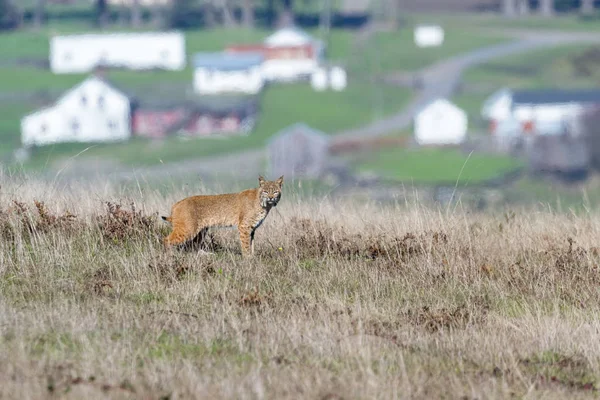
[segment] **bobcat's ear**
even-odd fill
[[[276,183],[281,187],[282,187],[283,181],[283,177],[284,179],[283,175],[278,179],[277,179]]]
[[[259,183],[260,187],[261,185],[262,187],[265,182],[265,180],[263,176],[261,175],[260,174],[258,178]]]

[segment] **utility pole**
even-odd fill
[[[331,32],[331,23],[332,15],[331,4],[331,0],[324,0],[320,18],[321,19],[320,23],[321,27],[321,34],[326,51],[329,56],[330,54],[331,42],[330,38]]]
[[[383,114],[383,94],[382,87],[379,83],[379,79],[381,72],[381,50],[374,32],[371,38],[371,48],[373,48],[373,58],[371,61],[371,80],[373,87],[374,100],[373,103],[373,119],[377,120],[381,118]],[[385,0],[378,0],[374,12],[374,24],[379,25],[385,18],[385,8],[383,2]]]

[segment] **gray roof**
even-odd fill
[[[569,103],[573,102],[578,103],[600,103],[600,90],[596,89],[578,89],[572,90],[550,89],[543,89],[539,90],[515,90],[512,96],[513,104],[542,104]]]
[[[195,54],[193,61],[194,68],[210,68],[220,70],[240,70],[259,65],[263,62],[263,55],[260,53],[247,53],[207,52]]]

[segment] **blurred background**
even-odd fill
[[[458,202],[477,211],[512,205],[544,204],[558,208],[591,208],[600,200],[600,138],[600,2],[592,0],[20,0],[0,0],[0,163],[10,177],[25,173],[47,179],[106,179],[124,183],[219,184],[224,187],[254,186],[259,172],[272,178],[282,175],[303,193],[382,201],[412,201],[449,206]]]

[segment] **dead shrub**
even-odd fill
[[[303,258],[309,258],[329,256],[336,256],[348,259],[356,258],[379,259],[386,259],[390,261],[405,263],[412,258],[420,256],[432,251],[438,246],[448,244],[448,236],[443,232],[427,232],[417,235],[409,233],[399,237],[392,237],[385,235],[368,236],[361,234],[346,234],[335,230],[324,222],[303,218],[292,218],[289,223],[294,232],[299,232],[294,241],[296,248]]]
[[[452,309],[442,308],[435,310],[430,309],[427,305],[417,310],[408,310],[407,315],[410,322],[417,326],[424,327],[430,334],[445,329],[463,329],[471,323],[480,323],[484,321],[487,314],[485,310],[478,315],[474,315],[466,306],[462,305]]]
[[[273,298],[271,293],[264,294],[259,291],[258,287],[255,287],[255,289],[249,291],[243,295],[238,302],[239,305],[246,307],[258,307],[263,306],[272,302]]]
[[[584,357],[576,355],[568,356],[551,351],[541,352],[528,357],[519,359],[519,364],[533,379],[538,385],[547,386],[561,386],[567,389],[598,392],[597,379],[588,361]]]
[[[59,230],[63,233],[72,233],[75,229],[75,225],[77,217],[68,211],[61,214],[54,214],[49,210],[44,202],[40,201],[34,200],[34,210],[21,201],[13,200],[12,205],[7,211],[0,210],[0,234],[2,238],[8,241],[14,241],[18,235],[27,238],[34,234],[41,234],[48,233],[55,230]]]
[[[131,238],[136,238],[147,235],[150,233],[156,233],[156,226],[155,222],[157,214],[151,216],[143,215],[141,211],[137,210],[133,201],[130,205],[130,210],[124,209],[122,205],[110,202],[106,202],[106,213],[95,217],[96,224],[97,223],[104,238],[114,242],[120,242],[125,241]]]

